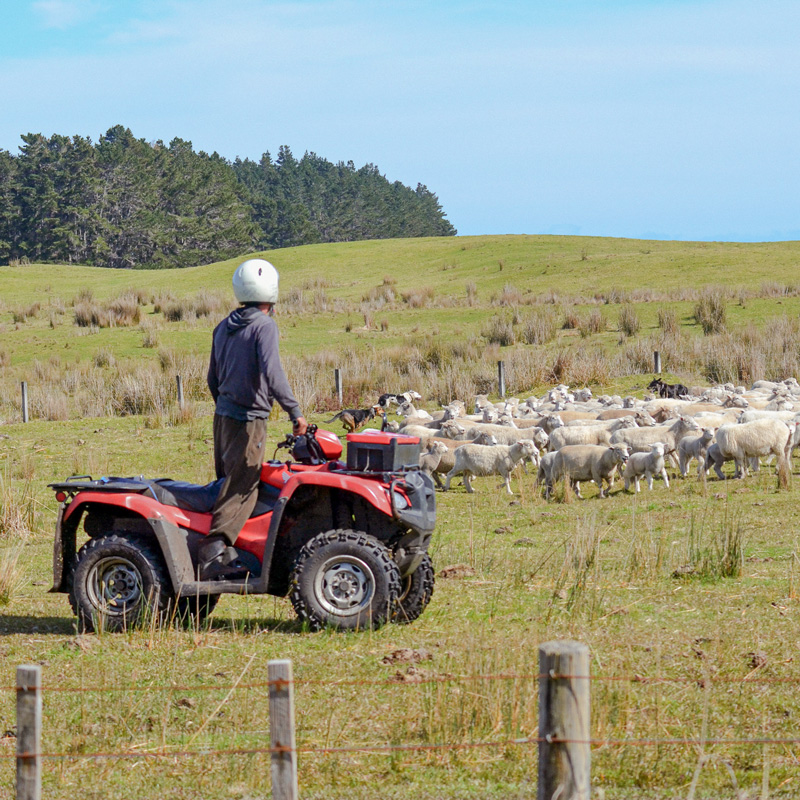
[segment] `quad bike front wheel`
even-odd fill
[[[395,617],[401,588],[399,571],[390,551],[376,539],[362,532],[347,530],[331,530],[316,536],[305,544],[297,557],[291,579],[290,598],[297,615],[315,631],[327,626],[346,630],[376,628]]]
[[[435,578],[433,566],[430,557],[426,554],[417,568],[413,573],[402,579],[401,593],[398,600],[399,608],[394,621],[401,624],[410,623],[417,619],[425,609],[430,601],[434,588]]]
[[[140,537],[124,534],[113,534],[89,540],[78,553],[69,600],[83,630],[121,631],[156,620],[158,624],[168,620],[175,599],[167,571],[160,553]]]

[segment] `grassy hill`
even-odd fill
[[[525,291],[541,294],[551,290],[571,296],[591,297],[612,290],[655,289],[663,291],[714,284],[755,288],[764,282],[797,283],[800,264],[800,242],[758,243],[754,244],[654,241],[591,237],[540,236],[486,236],[388,240],[306,246],[255,254],[272,260],[281,273],[284,291],[322,280],[333,297],[358,300],[368,288],[390,275],[400,291],[426,286],[445,294],[459,293],[470,280],[478,284],[481,293],[499,292],[506,283],[519,284]],[[172,289],[187,293],[204,289],[227,289],[238,259],[205,266],[175,270],[133,271],[71,266],[39,265],[0,268],[0,283],[5,304],[27,304],[54,294],[68,297],[89,285],[99,298],[109,297],[131,286],[145,286],[152,291]]]
[[[56,800],[113,795],[121,800],[172,797],[235,800],[267,796],[268,755],[219,755],[213,751],[259,749],[268,741],[265,677],[269,658],[292,658],[297,680],[301,795],[310,798],[512,799],[532,796],[536,771],[536,747],[519,741],[537,734],[536,649],[543,640],[572,637],[589,643],[592,654],[592,736],[614,742],[593,749],[593,783],[609,800],[685,798],[702,753],[696,798],[733,797],[732,775],[748,797],[760,794],[766,768],[770,798],[796,797],[797,754],[798,483],[780,492],[770,468],[744,481],[680,480],[633,496],[616,487],[606,501],[584,485],[585,500],[543,501],[530,474],[514,476],[514,498],[501,494],[494,479],[478,479],[474,496],[459,487],[437,495],[438,521],[431,554],[437,569],[460,564],[455,577],[438,577],[431,606],[416,623],[352,635],[302,632],[286,599],[225,597],[203,631],[151,630],[77,638],[66,597],[48,593],[56,503],[46,484],[69,474],[169,476],[202,483],[212,478],[211,405],[203,382],[211,329],[231,305],[233,261],[177,271],[137,272],[45,265],[0,268],[0,686],[13,687],[16,664],[43,663],[45,686],[93,691],[45,692],[44,751],[71,757],[45,763],[45,795]],[[312,422],[322,422],[334,406],[332,368],[343,368],[347,402],[367,402],[382,390],[420,389],[430,410],[445,399],[496,390],[496,360],[507,364],[509,391],[525,396],[558,380],[642,395],[658,348],[670,373],[687,382],[797,375],[800,242],[753,245],[512,236],[370,242],[306,247],[265,254],[282,273],[281,327],[287,372]],[[696,315],[704,299],[722,311],[724,327],[706,335]],[[166,760],[92,760],[84,754],[134,752],[175,752]],[[330,752],[330,748],[389,744],[431,747],[391,753]],[[0,691],[0,732],[13,725],[14,693]],[[19,380],[29,383],[33,422],[19,423]],[[174,374],[184,378],[188,402],[182,413],[176,406]],[[13,758],[2,758],[0,786],[13,782]],[[272,445],[289,429],[280,417],[269,424]],[[0,737],[0,755],[12,755],[14,738]],[[717,744],[675,743],[705,737]],[[767,747],[759,739],[787,740]]]

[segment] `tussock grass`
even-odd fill
[[[23,550],[19,544],[10,548],[0,549],[0,607],[8,606],[13,598],[21,589],[23,582],[23,572],[19,562]]]
[[[701,327],[705,335],[720,333],[724,331],[726,326],[726,308],[727,294],[722,288],[707,288],[703,293],[694,308],[694,315],[697,322]]]

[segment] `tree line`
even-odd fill
[[[274,160],[267,151],[258,162],[238,159],[232,162],[215,153],[195,152],[190,141],[175,138],[167,145],[135,138],[129,129],[115,125],[94,144],[88,137],[32,134],[23,135],[18,156],[0,149],[0,264],[18,261],[69,263],[121,268],[158,268],[191,266],[225,259],[252,250],[316,243],[388,238],[456,235],[435,194],[419,183],[415,189],[386,179],[372,163],[357,169],[352,162],[334,164],[310,152],[298,159],[283,145]]]

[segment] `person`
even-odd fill
[[[198,552],[200,579],[207,579],[236,560],[237,553],[233,545],[256,504],[266,436],[266,423],[275,399],[289,415],[296,435],[306,433],[307,424],[289,384],[281,363],[278,348],[278,329],[273,317],[274,305],[278,299],[279,274],[272,264],[262,259],[249,259],[240,264],[233,275],[233,291],[240,306],[214,328],[207,382],[216,405],[213,425],[214,459],[217,479],[225,478],[213,509],[209,535]]]

